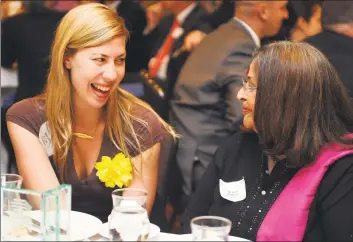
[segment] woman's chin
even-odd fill
[[[252,115],[248,114],[247,113],[244,117],[243,121],[243,125],[246,130],[255,130],[254,127],[254,121],[252,117]]]

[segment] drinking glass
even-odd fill
[[[17,189],[21,188],[23,179],[20,175],[14,174],[8,174],[4,173],[2,174],[1,175],[1,211],[0,218],[1,216],[1,221],[4,221],[4,215],[10,208],[10,200],[13,200],[19,197],[19,195],[15,193],[12,193],[4,192],[2,188]],[[3,240],[4,234],[4,226],[1,226],[1,240]]]
[[[201,216],[199,217],[195,217],[195,218],[191,220],[191,226],[193,241],[228,241],[228,236],[231,229],[231,221],[228,219],[222,217],[214,216]]]
[[[147,192],[141,189],[127,188],[117,189],[112,192],[113,204],[113,209],[111,214],[108,219],[109,225],[110,236],[110,240],[115,241],[143,241],[147,240],[149,232],[149,223],[148,214],[146,208]]]

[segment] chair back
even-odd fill
[[[164,89],[158,81],[150,77],[147,71],[145,70],[140,70],[140,75],[142,79],[144,90],[144,101],[146,101],[164,120],[168,121],[168,100],[166,100],[166,95]]]
[[[179,194],[177,189],[174,188],[178,185],[181,187],[181,180],[178,180],[181,176],[178,171],[175,157],[176,153],[177,143],[171,135],[166,136],[161,143],[161,148],[159,160],[159,166],[158,177],[157,190],[153,208],[150,215],[150,222],[155,224],[159,226],[162,232],[170,232],[170,226],[166,218],[165,210],[167,202],[172,199]]]
[[[157,193],[162,197],[166,199],[167,199],[168,195],[171,191],[170,190],[171,181],[173,178],[172,173],[174,172],[176,164],[176,158],[175,160],[176,155],[177,141],[170,135],[168,135],[161,143],[161,150],[159,160],[158,182],[157,187]]]

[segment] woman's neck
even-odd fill
[[[278,162],[284,162],[286,158],[286,156],[284,155],[280,155],[279,157],[273,156],[268,156],[267,161],[267,166],[269,173],[270,175],[272,171],[275,166]]]
[[[268,171],[270,175],[276,163],[274,160],[269,157],[268,156],[268,160],[266,161],[268,161],[267,165],[268,167]]]
[[[97,108],[85,107],[77,105],[74,105],[73,112],[73,126],[74,132],[92,132],[96,130],[99,124],[103,118],[103,109],[101,108]]]

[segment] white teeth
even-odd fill
[[[103,87],[96,84],[93,84],[95,88],[96,88],[104,92],[106,92],[110,90],[111,89],[107,87]]]

